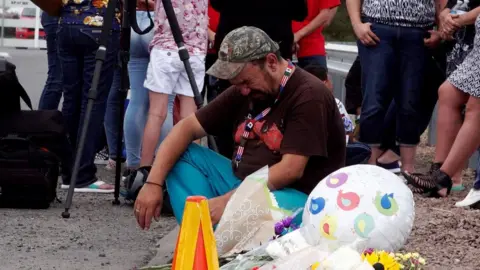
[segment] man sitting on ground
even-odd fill
[[[334,96],[320,80],[281,57],[278,44],[271,40],[266,33],[256,27],[241,27],[230,32],[221,44],[219,58],[207,73],[218,78],[230,80],[232,86],[205,107],[177,124],[160,146],[148,179],[138,195],[134,209],[137,220],[142,230],[150,227],[152,217],[159,218],[163,197],[162,188],[166,183],[175,217],[180,224],[187,196],[200,195],[208,197],[213,225],[218,223],[230,197],[244,178],[265,166],[269,166],[268,186],[273,192],[281,209],[294,210],[304,207],[308,195],[321,179],[345,165],[345,134]],[[204,147],[191,143],[207,134],[216,135],[226,134],[234,137],[236,148],[232,161]]]

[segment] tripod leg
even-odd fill
[[[73,197],[74,190],[76,185],[80,164],[82,154],[90,121],[92,111],[94,103],[97,99],[98,91],[97,89],[103,64],[106,58],[106,47],[101,45],[98,50],[96,56],[96,63],[91,88],[88,93],[88,101],[84,121],[82,126],[80,138],[77,149],[73,168],[71,180],[68,191],[67,198],[65,204],[65,210],[62,214],[62,218],[69,218],[70,216],[69,210],[71,206]]]

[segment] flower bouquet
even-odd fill
[[[362,258],[368,262],[374,269],[391,270],[397,270],[401,269],[410,270],[421,270],[426,264],[425,259],[421,257],[418,253],[408,253],[404,254],[400,253],[391,253],[384,251],[378,250],[368,249],[362,254]]]

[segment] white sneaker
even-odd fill
[[[467,195],[463,200],[456,203],[455,206],[458,207],[465,207],[470,206],[478,202],[480,202],[480,190],[477,190],[472,188]]]

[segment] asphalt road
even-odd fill
[[[146,265],[155,254],[156,243],[175,226],[174,218],[163,218],[148,232],[143,231],[138,228],[132,214],[132,207],[123,203],[119,206],[112,206],[113,195],[91,194],[75,194],[70,219],[62,219],[63,204],[55,203],[47,210],[0,209],[0,254],[1,262],[0,269],[4,270],[31,269],[131,269],[141,266]],[[47,66],[46,51],[40,50],[19,50],[0,48],[0,52],[8,52],[11,56],[11,60],[17,67],[17,74],[21,83],[28,93],[35,108],[36,107],[46,78]],[[99,176],[102,180],[113,183],[114,175],[100,167]],[[59,190],[59,199],[64,200],[66,193]]]

